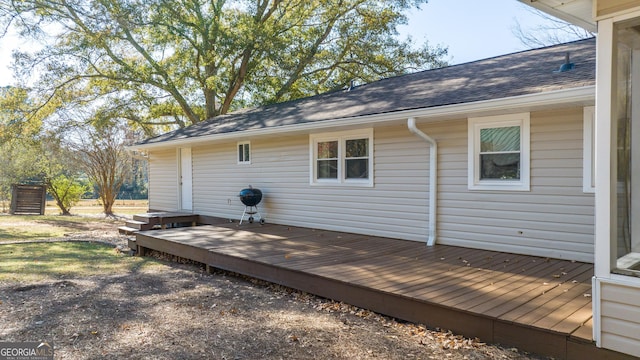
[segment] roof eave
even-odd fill
[[[597,33],[597,26],[593,16],[593,4],[592,0],[577,0],[571,1],[545,0],[519,0],[520,2],[533,7],[541,11],[567,22],[583,28],[588,31],[593,33]]]
[[[350,127],[365,125],[372,125],[405,120],[410,117],[418,118],[422,121],[437,121],[464,117],[513,112],[515,108],[519,111],[531,111],[544,108],[565,106],[575,104],[592,105],[595,100],[595,85],[566,89],[474,102],[398,111],[345,118],[340,118],[266,128],[216,134],[144,144],[130,146],[129,149],[136,150],[148,150],[165,148],[186,147],[204,143],[227,140],[292,133],[308,133],[329,128]]]

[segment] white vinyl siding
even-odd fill
[[[594,203],[593,194],[584,194],[582,178],[583,154],[582,150],[583,118],[581,108],[566,110],[536,112],[530,113],[530,144],[531,156],[530,192],[474,191],[468,189],[467,165],[468,161],[468,131],[466,119],[445,122],[421,127],[424,132],[437,139],[439,148],[438,243],[451,245],[593,262],[594,230]]]
[[[618,284],[603,282],[600,287],[601,293],[601,306],[600,310],[601,318],[601,343],[602,347],[640,357],[640,330],[640,292],[637,287],[632,287]]]
[[[178,175],[177,152],[175,148],[170,150],[154,151],[150,152],[149,157],[149,209],[155,210],[174,211],[179,208],[178,199]]]
[[[252,167],[236,167],[236,142],[193,147],[194,173],[194,212],[204,215],[235,219],[239,219],[244,208],[237,196],[238,192],[249,185],[262,190],[264,197],[258,207],[267,222],[421,241],[427,241],[428,226],[428,146],[407,131],[406,125],[376,128],[373,149],[375,187],[330,187],[314,186],[309,183],[310,175],[309,135],[302,135],[252,139]]]
[[[309,134],[273,137],[258,137],[251,139],[252,166],[237,166],[237,141],[193,146],[194,213],[238,220],[244,207],[237,197],[238,192],[249,185],[261,189],[265,194],[259,210],[266,222],[420,241],[426,241],[428,236],[429,172],[429,146],[402,125],[375,127],[373,141],[373,167],[375,182],[372,187],[315,186],[309,183],[311,169]],[[466,119],[426,124],[418,122],[420,130],[437,140],[439,149],[437,242],[443,244],[593,262],[594,208],[593,194],[583,193],[582,108],[531,113],[531,192],[473,191],[467,188],[468,132]]]

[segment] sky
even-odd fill
[[[544,20],[527,10],[527,6],[516,0],[430,0],[428,4],[422,5],[420,10],[416,10],[409,13],[409,25],[398,28],[402,37],[410,35],[419,45],[426,39],[430,45],[442,45],[448,47],[449,53],[446,59],[450,64],[458,64],[510,53],[527,49],[512,33],[513,26],[518,22],[525,28],[534,26]],[[11,62],[11,51],[28,45],[13,38],[0,39],[0,86],[13,84],[12,72],[7,68]]]
[[[443,45],[449,47],[449,64],[458,64],[515,52],[527,49],[513,33],[512,29],[518,21],[523,28],[532,28],[546,21],[528,10],[530,7],[516,0],[430,0],[427,4],[422,6],[420,10],[409,13],[409,24],[399,29],[403,36],[410,34],[417,42],[422,43],[426,38],[430,45]]]

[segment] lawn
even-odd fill
[[[0,247],[0,281],[23,282],[36,282],[68,278],[74,278],[107,274],[123,274],[145,267],[159,265],[157,261],[147,258],[133,257],[119,253],[112,247],[104,244],[83,242],[54,242],[50,243],[33,243],[5,244]]]
[[[114,212],[118,215],[132,215],[146,212],[148,209],[148,200],[124,200],[118,199],[114,205]],[[95,199],[86,199],[81,201],[71,208],[71,214],[88,215],[97,215],[103,213],[103,208],[99,201]],[[55,201],[47,201],[45,213],[47,215],[56,215],[60,213],[60,209],[56,206]]]
[[[35,215],[14,215],[0,214],[0,243],[6,242],[27,241],[66,237],[70,235],[92,231],[116,231],[114,224],[124,224],[122,220],[101,217],[102,207],[97,200],[83,200],[71,209],[73,216],[59,216],[59,210],[52,201],[48,201],[45,216]],[[145,213],[148,208],[148,200],[117,200],[113,210],[117,217],[129,217],[134,214]]]
[[[43,216],[27,215],[0,215],[0,242],[27,241],[63,237],[70,234],[107,227],[112,227],[114,220],[108,219],[98,219],[90,217],[78,216],[70,216],[48,215]]]

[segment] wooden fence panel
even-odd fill
[[[42,185],[20,185],[16,184],[12,186],[12,196],[10,212],[12,214],[33,214],[44,215],[46,200],[46,186]]]

